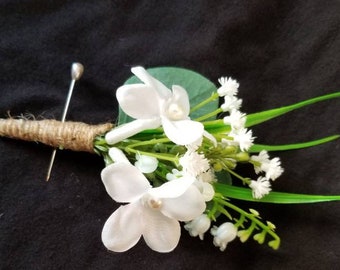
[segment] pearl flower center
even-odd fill
[[[162,200],[149,194],[145,194],[142,199],[143,205],[155,210],[159,210],[162,206]]]
[[[154,209],[159,209],[162,205],[162,201],[159,199],[152,198],[148,200],[148,203],[149,207],[153,208]]]
[[[168,107],[167,112],[168,117],[172,120],[181,120],[185,118],[184,112],[182,108],[182,107],[175,103],[171,103]]]

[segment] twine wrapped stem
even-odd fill
[[[0,119],[0,136],[29,141],[33,141],[38,142],[57,148],[94,153],[94,147],[93,143],[96,136],[104,134],[113,128],[113,124],[109,123],[94,125],[90,125],[80,122],[62,122],[55,120],[37,120],[15,119],[10,118],[8,119]]]

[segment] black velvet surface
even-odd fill
[[[276,1],[268,0],[246,1],[114,1],[102,0],[94,1],[0,0],[0,114],[2,118],[20,115],[60,119],[70,80],[70,64],[79,60],[85,67],[85,71],[74,92],[67,119],[95,124],[115,120],[117,116],[117,104],[114,91],[130,76],[130,66],[141,65],[147,67],[174,66],[192,69],[216,82],[220,76],[231,76],[240,82],[239,94],[243,101],[243,111],[250,113],[293,103],[305,99],[340,90],[340,1]],[[102,245],[100,237],[104,222],[118,206],[107,194],[101,182],[100,173],[104,165],[102,159],[95,155],[65,151],[58,151],[50,182],[44,181],[52,149],[43,145],[0,138],[0,269],[336,269],[340,259],[340,202],[303,205],[279,205],[240,203],[245,208],[255,208],[267,219],[276,224],[283,243],[278,251],[250,240],[243,244],[235,239],[223,253],[213,246],[211,236],[207,235],[204,241],[190,237],[184,230],[178,247],[170,254],[153,253],[142,241],[126,253],[111,253]],[[272,186],[277,191],[318,194],[340,194],[340,140],[313,148],[275,154],[281,157],[285,172]],[[340,132],[340,99],[323,102],[288,114],[252,129],[259,143],[276,144],[312,140]]]

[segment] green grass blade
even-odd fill
[[[290,105],[274,109],[264,111],[247,115],[247,118],[246,127],[250,127],[256,125],[287,113],[293,110],[301,108],[318,102],[340,97],[340,92],[336,92],[334,93],[325,95],[310,99]]]
[[[258,202],[266,203],[287,204],[295,204],[316,203],[334,201],[340,201],[340,195],[316,195],[300,194],[277,192],[271,192],[267,195],[261,199],[254,199],[252,196],[252,192],[249,188],[239,187],[229,185],[225,184],[215,183],[214,186],[216,192],[220,193],[224,196],[228,198],[238,199],[240,200]]]
[[[253,153],[257,153],[261,151],[261,150],[274,151],[281,151],[299,149],[310,147],[311,147],[329,142],[338,139],[340,135],[335,135],[331,136],[320,139],[307,142],[291,144],[279,145],[269,145],[255,144],[250,148],[249,152]]]

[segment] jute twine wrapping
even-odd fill
[[[0,136],[29,141],[41,142],[42,143],[57,148],[67,149],[75,151],[81,151],[94,153],[94,147],[93,143],[96,136],[103,134],[112,129],[113,125],[109,123],[97,125],[90,125],[79,122],[62,122],[54,120],[36,120],[14,119],[8,118],[10,119],[0,119]]]

